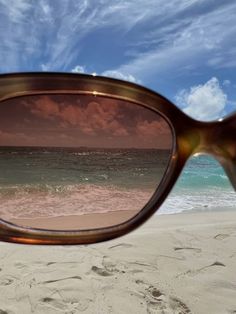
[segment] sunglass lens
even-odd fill
[[[90,95],[47,95],[26,96],[4,101],[0,104],[0,218],[20,226],[35,228],[57,230],[74,230],[102,228],[125,222],[136,215],[147,204],[159,185],[166,171],[172,152],[172,144],[173,140],[170,126],[160,114],[140,105],[126,101]]]

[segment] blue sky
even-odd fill
[[[70,0],[66,1],[50,0],[0,0],[0,73],[27,71],[52,71],[96,73],[102,75],[117,77],[139,83],[161,93],[181,107],[184,111],[198,119],[207,120],[216,119],[236,109],[236,1],[220,0],[115,0]]]

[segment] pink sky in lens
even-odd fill
[[[75,147],[84,146],[88,147],[121,148],[156,148],[165,149],[171,147],[171,132],[170,128],[164,119],[159,115],[150,110],[134,104],[118,100],[101,97],[78,95],[39,95],[37,96],[26,96],[7,101],[2,102],[0,106],[0,146],[38,146]]]

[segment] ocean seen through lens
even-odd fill
[[[2,147],[0,151],[0,194],[1,202],[0,209],[2,217],[21,218],[46,217],[104,212],[126,210],[141,210],[151,197],[159,183],[167,166],[170,154],[169,150],[145,149],[128,149],[74,148],[12,147]]]
[[[90,148],[82,147],[78,148],[18,147],[0,147],[0,197],[1,201],[0,210],[1,218],[22,218],[49,217],[128,210],[141,210],[151,197],[158,185],[166,169],[170,153],[169,150],[153,149],[118,149]],[[233,208],[236,200],[234,193],[222,168],[212,159],[207,156],[193,157],[187,164],[174,189],[157,213],[164,214],[181,212],[187,210],[207,210],[221,208]]]

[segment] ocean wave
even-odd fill
[[[174,189],[172,193],[168,197],[158,211],[158,214],[171,214],[183,212],[188,211],[194,211],[213,210],[218,208],[225,209],[225,208],[232,209],[236,208],[236,196],[235,192],[231,189],[225,189],[214,187],[210,188],[194,189]]]
[[[102,186],[90,184],[62,185],[49,185],[17,185],[9,187],[0,187],[0,217],[8,221],[12,219],[62,216],[87,214],[92,213],[102,213],[114,211],[131,210],[139,211],[144,207],[151,197],[154,191],[145,189],[134,189],[120,188],[113,186]],[[220,188],[194,189],[176,187],[158,211],[157,214],[171,214],[194,210],[199,211],[220,208],[235,208],[236,202],[236,195],[233,190]]]
[[[89,213],[103,213],[112,211],[131,210],[141,210],[149,200],[154,192],[149,190],[127,189],[122,189],[112,186],[106,186],[108,187],[85,184],[83,185],[67,185],[63,186],[59,185],[53,187],[48,185],[42,186],[14,186],[6,192],[1,191],[0,196],[0,217],[6,220],[21,218],[51,217],[73,215],[79,215]]]

